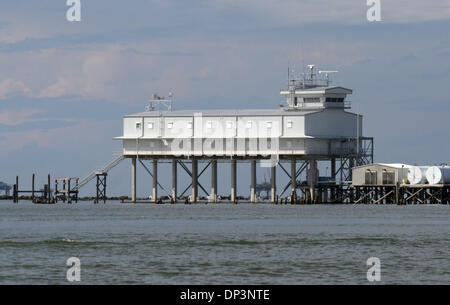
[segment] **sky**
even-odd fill
[[[450,0],[381,0],[381,22],[369,22],[366,17],[368,7],[365,0],[326,1],[322,0],[199,0],[195,1],[155,0],[81,0],[81,22],[68,22],[66,18],[68,7],[65,0],[5,0],[0,2],[0,180],[12,184],[16,175],[20,176],[21,184],[27,186],[34,171],[38,175],[36,183],[45,184],[46,175],[83,177],[106,164],[121,150],[121,143],[111,138],[122,135],[122,115],[143,111],[151,95],[156,92],[162,95],[174,92],[174,109],[237,108],[277,108],[282,99],[278,91],[285,87],[287,66],[301,70],[302,63],[314,64],[323,69],[340,71],[333,78],[333,84],[353,89],[352,104],[364,117],[364,135],[375,137],[375,162],[398,162],[416,164],[450,163],[450,137]],[[110,172],[108,179],[108,195],[130,195],[130,161],[126,160]],[[141,167],[138,173],[138,196],[150,195],[151,180]],[[240,183],[240,192],[247,192],[249,181],[243,164],[241,171],[246,182]],[[168,190],[171,181],[162,164],[161,182]],[[81,196],[93,194],[94,187],[92,183],[83,189]],[[229,179],[225,179],[219,192],[228,193]],[[205,173],[204,185],[210,185]]]

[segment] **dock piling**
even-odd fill
[[[250,202],[252,203],[256,203],[256,161],[257,160],[253,159],[250,161],[251,165],[251,178],[250,197]]]
[[[178,161],[175,159],[173,159],[172,162],[172,202],[175,203],[176,203],[177,199],[177,169]]]
[[[237,174],[236,159],[231,159],[231,191],[230,200],[232,203],[236,203],[236,182]]]
[[[132,169],[131,178],[131,185],[132,190],[131,199],[132,203],[136,203],[136,157],[132,157],[131,160],[131,171]]]

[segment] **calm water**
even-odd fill
[[[10,202],[0,201],[0,284],[26,283],[31,284],[66,284],[66,260],[73,256],[80,258],[82,283],[87,284],[326,284],[366,284],[367,258],[374,256],[381,259],[381,283],[390,284],[424,283],[429,284],[450,284],[449,236],[450,206],[370,206],[366,205],[312,206],[230,204],[166,205],[139,204],[134,206],[117,202],[95,205],[86,202],[70,205],[34,205],[23,200],[17,206]]]

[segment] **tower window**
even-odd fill
[[[326,100],[326,102],[344,102],[344,98],[333,98],[327,97]]]
[[[318,103],[320,102],[320,98],[304,98],[304,102],[309,103]]]

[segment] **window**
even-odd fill
[[[265,123],[267,124],[267,128],[270,129],[272,128],[272,122],[268,121],[270,122]]]
[[[187,124],[187,128],[190,129],[194,128],[193,127],[193,123],[192,122],[188,122]]]
[[[252,127],[252,121],[247,121],[246,127],[247,129],[251,129]]]
[[[391,171],[385,171],[385,169],[382,173],[382,183],[385,184],[395,184],[395,173]]]
[[[173,127],[173,122],[169,122],[167,125],[167,127],[168,129],[172,129]]]
[[[226,124],[226,128],[228,129],[232,129],[233,125],[232,121],[227,121]]]
[[[371,185],[376,184],[377,184],[377,173],[376,171],[372,171],[368,169],[365,173],[365,184]]]
[[[154,123],[152,122],[148,122],[148,127],[149,129],[153,129],[154,127]]]
[[[208,121],[207,123],[207,127],[208,129],[212,129],[213,127],[213,122],[212,121]]]
[[[333,98],[327,97],[326,100],[326,102],[344,102],[344,98]]]
[[[294,97],[294,106],[297,106],[298,102],[297,101],[297,97]]]
[[[135,124],[136,128],[136,129],[140,129],[141,127],[141,123],[140,122],[136,122],[136,126]]]
[[[320,102],[320,98],[304,98],[304,102],[309,103],[318,103]]]
[[[287,123],[287,128],[292,128],[293,126],[293,121],[292,120],[288,120]]]

